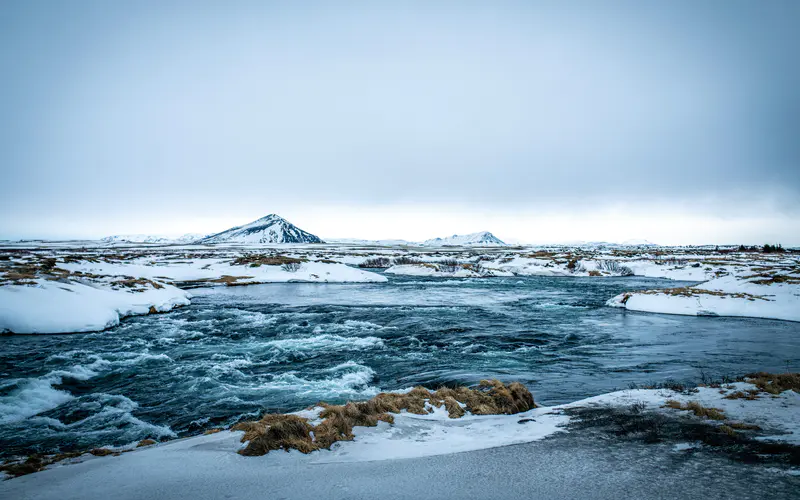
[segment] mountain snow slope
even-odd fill
[[[271,214],[243,226],[235,227],[199,240],[198,242],[203,244],[212,243],[319,243],[324,243],[320,238],[298,228],[278,215]]]
[[[483,231],[465,235],[454,235],[443,238],[436,238],[427,240],[422,243],[423,246],[503,246],[508,245],[488,231]]]

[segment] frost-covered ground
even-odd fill
[[[184,289],[199,286],[231,286],[261,283],[300,282],[322,283],[385,282],[383,274],[451,278],[514,276],[554,276],[573,277],[640,276],[702,282],[695,286],[656,291],[631,292],[609,299],[608,305],[636,311],[697,315],[744,316],[800,321],[800,253],[767,254],[693,248],[599,248],[453,247],[434,249],[387,246],[292,244],[274,246],[119,244],[106,242],[60,243],[29,242],[8,245],[0,251],[0,331],[19,333],[48,333],[98,331],[116,325],[123,316],[166,311],[189,303],[190,295]]]
[[[183,289],[194,286],[237,285],[264,283],[310,282],[329,283],[360,282],[384,282],[386,278],[378,274],[324,259],[278,257],[267,260],[249,259],[250,252],[213,251],[205,252],[174,250],[127,250],[57,251],[39,249],[35,251],[0,251],[0,332],[25,333],[60,333],[98,331],[115,326],[126,316],[164,312],[190,303],[191,294]]]
[[[549,498],[685,498],[689,493],[706,497],[788,498],[798,485],[797,450],[790,446],[800,444],[800,394],[790,390],[773,395],[746,381],[691,389],[638,389],[614,392],[559,406],[539,408],[515,415],[469,415],[451,420],[443,408],[428,415],[398,414],[393,425],[382,422],[375,428],[356,427],[354,441],[336,443],[332,449],[308,453],[274,451],[262,457],[239,456],[242,433],[226,431],[148,446],[113,456],[86,455],[53,465],[46,470],[0,483],[0,494],[5,498],[121,498],[190,498],[194,500],[225,497],[326,498],[405,498],[434,497],[529,498],[545,495]],[[669,405],[690,403],[717,410],[716,421]],[[749,447],[775,458],[763,457],[750,464],[740,454]],[[613,427],[607,434],[600,434],[598,414],[612,415]],[[668,423],[692,429],[687,433],[668,434]],[[780,450],[760,448],[760,443],[789,444]],[[656,433],[656,440],[641,440],[631,435]],[[706,440],[685,441],[681,436],[710,435]],[[310,410],[298,414],[313,419],[317,412]],[[625,439],[617,437],[628,427]],[[739,394],[747,394],[751,397],[730,398]],[[641,428],[643,421],[654,428]]]
[[[706,275],[707,280],[695,286],[651,291],[624,293],[609,300],[608,305],[636,311],[703,316],[738,316],[800,321],[800,259],[796,256],[766,256],[758,255],[747,255],[716,261],[704,268],[704,272],[713,273],[713,277]]]

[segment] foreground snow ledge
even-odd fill
[[[89,455],[52,465],[47,470],[0,483],[0,497],[21,498],[20,494],[36,492],[36,496],[63,498],[63,494],[77,498],[103,497],[96,492],[108,484],[129,493],[126,497],[151,498],[145,494],[132,494],[142,491],[142,477],[147,478],[146,484],[191,484],[209,475],[226,479],[220,488],[234,488],[242,478],[269,471],[286,471],[285,479],[291,479],[291,467],[328,463],[347,463],[442,455],[536,441],[563,430],[572,417],[564,413],[581,408],[623,408],[635,405],[667,415],[692,417],[690,412],[664,407],[668,400],[684,403],[693,402],[724,412],[725,421],[702,419],[707,425],[718,426],[739,422],[758,425],[761,429],[758,439],[781,441],[800,446],[800,394],[790,390],[776,395],[758,391],[756,400],[725,398],[738,392],[755,390],[756,386],[745,381],[716,387],[703,387],[682,392],[665,389],[626,390],[605,394],[564,405],[538,408],[514,415],[469,415],[451,420],[444,409],[426,415],[396,414],[394,426],[382,422],[376,427],[355,427],[355,441],[338,442],[331,450],[319,450],[305,456],[296,450],[288,452],[274,451],[260,457],[246,457],[235,453],[243,446],[240,441],[243,433],[227,431],[177,440],[137,449],[117,456],[96,457]],[[318,408],[296,413],[311,420],[318,416]],[[216,491],[207,498],[219,498],[221,491]]]
[[[161,283],[159,288],[149,286],[142,290],[118,289],[100,283],[57,282],[38,279],[36,285],[8,285],[0,287],[0,332],[44,334],[101,331],[119,324],[120,319],[127,316],[148,314],[154,312],[165,312],[190,303],[190,294],[171,285]]]

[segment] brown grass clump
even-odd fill
[[[314,428],[314,437],[316,448],[328,448],[337,441],[346,441],[354,439],[353,427],[358,426],[372,427],[376,426],[380,420],[392,424],[395,419],[384,410],[387,406],[379,402],[370,401],[357,403],[349,402],[344,405],[325,405],[319,417],[324,419],[322,423]]]
[[[243,279],[247,279],[254,278],[251,276],[240,276],[222,275],[221,277],[213,279],[207,280],[208,282],[219,283],[223,283],[228,286],[233,286],[237,284],[238,280]],[[198,280],[201,281],[207,281],[205,280]]]
[[[759,399],[757,395],[759,391],[757,388],[753,390],[749,390],[745,392],[743,391],[737,391],[730,394],[724,396],[724,399],[732,400],[739,399],[754,400]]]
[[[40,455],[34,454],[29,456],[23,461],[10,461],[0,465],[0,472],[3,472],[13,477],[16,477],[44,470],[47,466],[60,461],[77,457],[85,452],[66,452],[53,455]]]
[[[750,424],[737,422],[726,422],[726,425],[733,429],[742,430],[759,430],[762,428],[759,426],[754,424]]]
[[[251,267],[258,267],[262,265],[277,266],[287,264],[298,264],[308,261],[304,258],[294,258],[281,255],[250,254],[238,257],[231,262],[231,265],[248,265]]]
[[[800,278],[784,275],[765,275],[761,275],[751,276],[752,277],[757,277],[761,279],[751,281],[751,283],[759,285],[767,285],[787,283],[788,284],[800,284]]]
[[[742,292],[732,293],[688,287],[682,287],[678,288],[663,289],[651,290],[647,290],[635,292],[636,293],[652,295],[667,295],[679,297],[694,297],[704,295],[716,296],[726,298],[740,298],[754,301],[757,299],[770,300],[763,296],[750,294]]]
[[[459,418],[465,414],[465,411],[453,397],[448,396],[444,398],[443,402],[450,418]]]
[[[588,272],[589,276],[597,277],[602,276],[602,273],[598,272],[600,271],[593,270]]]
[[[211,429],[205,430],[203,434],[205,435],[209,435],[221,432],[224,429],[220,428],[213,428]]]
[[[733,437],[737,435],[736,431],[731,427],[727,425],[721,425],[719,429],[726,434]]]
[[[477,415],[502,414],[514,414],[535,408],[534,398],[525,386],[517,382],[506,385],[496,380],[483,380],[475,390],[464,387],[443,388],[433,392],[418,386],[406,393],[382,393],[367,401],[347,403],[343,405],[331,405],[321,402],[322,410],[318,416],[323,421],[314,427],[306,419],[296,415],[266,414],[261,420],[236,424],[231,430],[245,432],[242,441],[249,444],[238,453],[249,456],[262,455],[276,449],[296,449],[306,454],[322,448],[329,449],[336,441],[346,441],[354,439],[353,428],[357,426],[373,427],[382,421],[393,425],[394,417],[390,414],[405,411],[416,414],[428,414],[431,407],[445,407],[450,418],[460,418],[468,411]]]
[[[762,391],[775,395],[779,394],[787,390],[793,390],[800,393],[800,373],[795,373],[773,374],[762,372],[748,374],[745,378],[746,381],[755,385]]]
[[[157,443],[155,440],[151,439],[145,439],[138,442],[137,447],[137,448],[142,447],[153,445]]]
[[[553,252],[542,251],[538,251],[524,255],[520,256],[526,258],[545,259],[553,259],[555,255]]]
[[[296,449],[306,454],[317,448],[311,437],[310,432],[315,429],[303,418],[293,415],[285,415],[267,414],[259,422],[247,422],[234,425],[231,430],[242,430],[246,432],[241,442],[248,442],[247,446],[238,452],[246,456],[258,456],[263,455],[273,450],[284,449]]]
[[[51,463],[36,455],[30,455],[25,461],[6,463],[0,466],[0,471],[1,471],[13,477],[16,477],[44,470],[44,468]]]
[[[115,285],[123,287],[130,288],[137,290],[148,285],[152,286],[155,289],[164,289],[163,285],[151,280],[144,278],[132,278],[128,277],[128,278],[115,282]]]
[[[690,411],[699,417],[703,417],[715,420],[724,420],[725,416],[721,409],[713,408],[703,407],[698,401],[690,401],[684,405],[675,400],[666,400],[664,407],[673,409]]]
[[[387,268],[392,266],[392,260],[386,257],[375,257],[373,258],[369,258],[360,263],[357,267],[364,268]]]
[[[46,258],[35,255],[29,255],[26,260],[14,262],[7,258],[0,267],[0,284],[8,284],[23,285],[36,284],[34,280],[38,278],[42,278],[50,280],[59,280],[66,279],[71,275],[70,271],[56,267],[57,262],[55,258]]]
[[[704,407],[699,403],[695,401],[691,401],[687,403],[685,409],[693,412],[696,416],[708,418],[714,420],[724,420],[725,416],[721,409],[714,408]]]
[[[116,452],[107,448],[96,448],[90,450],[89,453],[95,456],[105,456],[110,455],[115,453]]]
[[[665,402],[665,407],[682,410],[691,411],[695,416],[707,418],[713,420],[725,420],[725,416],[721,409],[714,408],[703,407],[698,401],[691,401],[683,405],[679,402],[674,400],[669,400]]]

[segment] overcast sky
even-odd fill
[[[510,241],[541,242],[643,238],[662,244],[800,242],[800,1],[720,1],[386,2],[93,2],[79,1],[5,1],[0,4],[0,173],[0,238],[43,237],[97,237],[111,234],[216,232],[275,212],[321,237],[400,238],[414,240],[487,229]]]

